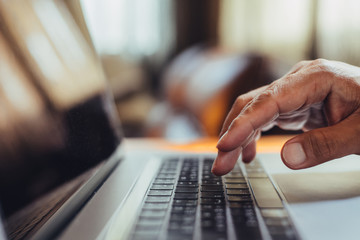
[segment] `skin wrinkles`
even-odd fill
[[[248,162],[255,156],[256,139],[264,128],[276,125],[284,129],[302,129],[307,131],[291,139],[284,145],[282,152],[290,143],[299,143],[305,154],[304,162],[297,160],[297,166],[291,163],[291,159],[287,159],[281,154],[284,163],[293,169],[307,168],[347,154],[360,152],[360,146],[354,145],[353,140],[359,141],[360,123],[360,68],[339,62],[318,59],[313,61],[304,61],[297,64],[290,70],[288,74],[269,85],[260,88],[238,97],[224,123],[221,133],[222,137],[218,144],[219,154],[214,164],[213,172],[217,174],[223,174],[232,169],[234,160],[226,161],[224,156],[239,156],[231,152],[236,150],[239,155],[243,151],[243,161]],[[215,164],[217,162],[222,164]]]
[[[228,130],[229,126],[234,118],[239,114],[246,104],[249,104],[249,102],[253,101],[253,97],[257,95],[259,93],[263,91],[263,89],[267,88],[269,86],[264,86],[250,92],[240,96],[237,98],[224,122],[222,129],[219,135],[220,135],[220,137]]]

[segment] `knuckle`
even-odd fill
[[[304,60],[302,61],[297,62],[295,65],[294,64],[289,73],[290,74],[296,72],[300,69],[306,65],[307,65],[307,62],[309,62]]]
[[[330,72],[330,64],[328,60],[323,59],[319,58],[320,59],[313,60],[309,65],[310,72],[319,73]]]
[[[277,85],[274,84],[269,87],[264,91],[256,97],[256,99],[257,101],[266,100],[275,96],[278,91],[278,89]]]
[[[266,89],[256,97],[256,101],[267,101],[270,99],[276,98],[278,96],[282,93],[286,84],[283,84],[288,81],[286,78],[282,80],[285,82],[275,82],[272,84]]]
[[[231,123],[229,129],[235,129],[239,127],[241,125],[240,120],[239,118],[235,118]]]
[[[242,96],[238,96],[233,104],[233,108],[237,109],[241,109],[247,104],[248,100],[245,96],[241,95]]]
[[[311,61],[307,60],[303,60],[299,62],[298,62],[295,66],[300,68],[301,67],[308,65]]]
[[[313,65],[326,65],[326,62],[327,60],[320,58],[314,60],[310,63]]]
[[[259,94],[246,106],[244,108],[242,113],[250,113],[259,109],[262,109],[264,106],[269,107],[273,107],[275,106],[279,111],[279,106],[277,102],[278,97],[280,97],[285,93],[283,83],[279,82],[275,84],[272,84]]]

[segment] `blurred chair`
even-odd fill
[[[155,108],[150,116],[148,134],[151,136],[164,136],[168,138],[176,138],[180,136],[175,133],[182,133],[186,129],[196,131],[191,137],[202,136],[217,136],[224,120],[233,103],[237,96],[250,90],[266,84],[270,83],[273,78],[269,68],[267,59],[261,56],[254,54],[240,54],[232,52],[228,52],[218,47],[196,46],[185,51],[175,58],[165,72],[163,79],[163,83],[166,105],[164,103],[161,111],[159,107]],[[174,119],[183,119],[179,125],[174,124]],[[175,131],[170,128],[184,128]],[[185,122],[192,127],[183,124]]]

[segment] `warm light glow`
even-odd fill
[[[220,23],[220,41],[223,46],[243,52],[253,51],[267,54],[295,62],[305,57],[309,41],[311,27],[309,22],[311,18],[310,14],[311,10],[310,5],[311,1],[307,0],[275,0],[271,1],[263,0],[230,0],[228,1],[222,1],[222,5]]]
[[[359,13],[360,9],[360,1],[356,0],[345,0],[341,1],[333,0],[320,0],[319,3],[318,32],[318,49],[320,57],[342,61],[357,65],[360,65],[360,45],[359,41],[360,35],[360,17]]]
[[[67,109],[89,97],[101,92],[104,86],[104,76],[99,63],[76,25],[67,9],[61,1],[35,0],[30,1],[2,1],[1,5],[7,11],[3,13],[4,21],[14,37],[14,41],[19,48],[27,64],[30,65],[35,79],[42,87],[48,96],[55,108],[62,109]]]
[[[80,68],[83,68],[86,61],[86,56],[82,50],[83,46],[78,43],[74,34],[68,26],[55,3],[56,2],[44,0],[34,1],[34,9],[42,25],[46,30],[52,43],[55,45],[59,55],[61,56],[68,68],[73,69],[71,70],[76,71]],[[42,64],[46,66],[46,64]]]
[[[206,153],[204,152],[217,153],[216,145],[219,138],[203,138],[194,141],[190,141],[189,143],[180,144],[176,143],[177,144],[172,144],[169,142],[162,142],[160,147],[164,149],[168,149],[187,152],[201,152]],[[270,136],[264,136],[259,139],[257,143],[257,153],[280,153],[282,147],[284,143],[292,137],[295,137],[292,135],[274,135]]]
[[[48,39],[43,35],[34,33],[26,38],[26,44],[29,51],[42,73],[48,81],[50,81],[55,84],[61,79],[59,77],[63,75],[63,68],[62,63],[58,56],[52,47]]]
[[[308,0],[227,0],[222,1],[220,23],[220,41],[223,46],[242,52],[256,51],[274,57],[286,60],[291,64],[310,57],[311,50],[315,45],[317,53],[317,57],[343,61],[360,66],[360,44],[358,40],[360,36],[360,2],[357,0],[318,0],[314,1]]]
[[[9,109],[9,105],[16,111],[16,113],[26,118],[37,116],[42,110],[41,100],[32,87],[29,82],[19,64],[16,62],[15,57],[10,51],[3,38],[0,35],[0,52],[2,53],[0,56],[0,90],[2,93],[4,98],[10,104],[6,105],[3,101],[4,106],[0,107],[2,114],[0,114],[3,118],[5,115],[5,109]],[[2,122],[1,126],[4,126],[4,123]]]
[[[127,54],[131,56],[140,56],[157,54],[170,46],[172,39],[172,21],[170,21],[171,16],[171,1],[147,0],[82,0],[82,5],[84,9],[84,13],[95,47],[100,54]]]

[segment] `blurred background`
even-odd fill
[[[7,216],[52,188],[99,164],[110,155],[119,144],[123,133],[127,137],[157,137],[179,142],[189,141],[202,137],[218,137],[222,124],[236,97],[252,89],[268,84],[284,75],[297,61],[321,58],[343,61],[360,67],[360,1],[354,0],[140,0],[1,0],[0,6],[0,200]],[[264,134],[285,134],[281,129],[274,128]],[[119,117],[124,132],[120,131]]]
[[[223,120],[237,95],[277,79],[287,72],[292,65],[299,61],[320,58],[337,60],[360,66],[360,2],[356,0],[201,0],[194,1],[190,0],[80,0],[80,2],[68,1],[82,9],[85,24],[89,31],[89,39],[98,54],[111,87],[125,132],[128,137],[148,136],[187,140],[202,136],[217,136]]]
[[[101,0],[0,0],[0,201],[5,215],[10,216],[39,196],[99,165],[112,154],[119,144],[123,134],[127,137],[157,137],[179,142],[189,141],[202,137],[217,137],[227,114],[237,96],[257,87],[268,84],[284,75],[297,61],[321,58],[341,61],[360,66],[360,1],[354,0]],[[20,216],[12,219],[8,232],[17,232],[18,219],[26,219]],[[285,134],[282,130],[274,128],[264,134]],[[121,119],[122,132],[117,118]],[[80,184],[69,190],[74,191]]]

